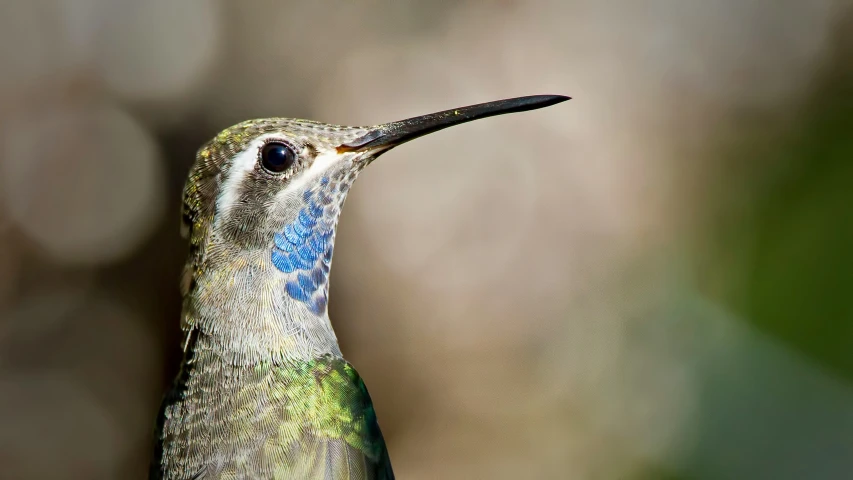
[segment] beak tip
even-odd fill
[[[572,97],[563,95],[537,95],[535,96],[525,97],[521,97],[522,99],[526,99],[532,107],[537,108],[541,108],[553,105],[567,101],[572,99]]]

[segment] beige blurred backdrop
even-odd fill
[[[427,137],[381,157],[355,184],[340,224],[329,308],[344,351],[371,389],[397,475],[403,479],[853,479],[853,214],[853,3],[849,0],[650,0],[646,1],[518,0],[417,1],[7,0],[0,3],[0,479],[145,479],[157,405],[179,362],[179,274],[187,248],[178,235],[180,189],[198,146],[221,129],[245,119],[269,116],[301,117],[339,124],[368,125],[499,98],[548,92],[575,98],[550,109],[475,122]]]

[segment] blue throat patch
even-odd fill
[[[330,182],[328,177],[322,177],[319,187],[304,191],[303,198],[305,204],[298,214],[296,219],[285,226],[282,232],[274,234],[274,246],[271,252],[271,262],[282,272],[295,275],[285,283],[285,290],[290,297],[307,305],[312,312],[319,315],[325,310],[328,300],[328,279],[333,251],[335,229],[341,206],[350,185],[346,182],[336,183]]]

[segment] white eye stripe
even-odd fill
[[[229,217],[231,210],[240,197],[241,187],[249,173],[253,171],[257,162],[259,149],[271,138],[275,138],[275,134],[269,134],[257,138],[235,157],[219,189],[216,201],[216,209],[215,216],[217,225]]]

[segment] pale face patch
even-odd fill
[[[258,154],[258,150],[271,135],[267,135],[258,138],[248,145],[248,147],[235,157],[220,187],[216,202],[216,224],[219,225],[229,218],[232,209],[239,199],[242,186],[251,171],[253,171],[257,162]]]

